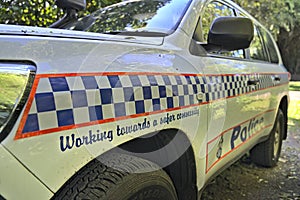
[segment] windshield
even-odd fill
[[[122,3],[117,4],[101,9],[90,15],[82,18],[75,22],[68,25],[67,29],[99,33],[118,34],[125,33],[131,35],[137,34],[153,36],[157,36],[169,34],[173,32],[176,29],[189,5],[191,0],[133,0],[135,1],[130,0]]]

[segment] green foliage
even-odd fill
[[[269,29],[277,41],[281,52],[284,64],[292,74],[300,74],[300,59],[298,58],[300,54],[300,1],[298,0],[259,0],[233,0],[246,10],[253,16],[261,22],[265,27]]]
[[[290,82],[289,86],[289,90],[292,91],[300,91],[300,82],[295,82],[297,81],[293,82]]]
[[[17,0],[5,0],[1,2],[0,11],[0,19],[1,23],[8,24],[33,25],[31,26],[46,26],[59,18],[62,14],[60,10],[59,11],[55,5],[54,7],[54,0],[49,0],[45,1],[39,0],[29,0],[25,1]]]
[[[62,17],[63,11],[55,6],[55,0],[25,0],[27,1],[21,0],[2,0],[0,7],[0,24],[7,24],[28,25],[33,26],[46,27],[50,25]],[[87,0],[87,11],[79,14],[83,15],[88,14],[102,7],[113,4],[122,1],[120,0]]]
[[[283,28],[288,31],[292,30],[295,26],[300,20],[300,2],[297,0],[271,0],[273,1],[265,0],[254,1],[252,0],[233,0],[245,9],[253,16],[257,19],[264,25],[276,36],[279,34],[280,28]]]

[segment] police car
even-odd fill
[[[274,167],[279,159],[282,142],[287,136],[287,119],[289,74],[284,67],[276,43],[268,31],[257,21],[237,5],[228,0],[129,0],[99,10],[88,16],[77,18],[77,12],[85,8],[85,0],[57,0],[57,5],[65,10],[66,16],[48,28],[0,25],[0,81],[1,115],[0,154],[0,199],[199,199],[206,184],[225,168],[249,152],[254,163],[267,167]]]

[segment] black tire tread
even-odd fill
[[[283,128],[284,120],[284,115],[281,109],[279,109],[276,118],[273,129],[271,131],[269,137],[266,141],[260,143],[253,147],[253,148],[250,152],[251,160],[256,164],[265,167],[275,167],[277,163],[278,159],[273,157],[273,143],[275,130],[277,123],[282,123],[281,129],[282,129],[281,133],[281,137],[279,151],[279,157],[281,148],[283,137]],[[282,120],[283,120],[283,121],[279,121]]]
[[[101,158],[100,160],[98,159],[93,160],[82,169],[78,172],[68,181],[64,185],[54,196],[52,199],[58,199],[62,200],[73,199],[106,199],[107,194],[111,188],[114,188],[119,183],[123,181],[126,177],[132,173],[137,172],[142,172],[141,170],[151,173],[158,173],[166,179],[172,182],[167,174],[155,164],[149,161],[136,157],[126,155],[122,154],[110,154]]]

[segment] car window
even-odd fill
[[[197,31],[201,31],[202,35],[197,37],[203,41],[199,41],[206,43],[208,39],[208,34],[211,26],[214,20],[219,17],[230,16],[236,16],[235,11],[235,10],[227,5],[223,4],[219,2],[212,2],[207,5],[201,18],[199,24],[201,24],[201,30],[199,27]],[[237,50],[233,51],[229,51],[223,52],[225,51],[219,52],[213,52],[211,53],[218,54],[224,56],[234,57],[239,58],[243,58],[245,57],[244,50]],[[195,39],[198,40],[200,40],[199,39]]]
[[[86,17],[82,18],[66,27],[67,29],[101,33],[118,34],[126,32],[127,33],[141,34],[158,33],[169,34],[175,30],[185,12],[190,4],[191,0],[136,0],[121,3],[101,9]]]
[[[234,11],[234,10],[225,5],[218,2],[213,2],[209,4],[206,7],[201,19],[202,26],[202,30],[203,36],[204,41],[207,41],[208,37],[208,33],[213,21],[217,18],[223,16],[235,16]]]
[[[275,47],[273,40],[271,38],[270,34],[262,28],[260,27],[259,29],[261,33],[265,43],[267,50],[269,54],[270,60],[273,63],[278,63],[279,61],[279,60],[276,48]]]
[[[254,32],[254,37],[252,42],[249,48],[249,54],[250,59],[257,60],[265,61],[269,61],[266,53],[262,39],[262,37],[260,33],[258,28],[255,25]]]

